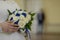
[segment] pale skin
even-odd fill
[[[7,33],[10,32],[10,33],[18,31],[18,27],[15,27],[19,25],[16,25],[9,21],[5,21],[7,22],[0,23],[0,27],[2,28],[2,31]]]

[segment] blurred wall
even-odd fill
[[[26,0],[26,9],[29,11],[34,11],[35,12],[41,9],[42,7],[42,0]]]
[[[15,0],[16,3],[17,1],[17,3],[20,7],[21,9],[25,9],[25,0]]]
[[[42,7],[42,0],[26,0],[26,10],[29,11],[36,12],[33,23],[31,27],[32,29],[32,33],[37,33],[38,29],[37,26],[38,28],[37,17],[37,11],[39,11]]]
[[[46,22],[45,31],[47,32],[51,32],[60,33],[60,0],[43,0],[43,6],[46,16]]]
[[[40,8],[42,8],[42,5],[43,5],[43,8],[45,12],[45,15],[46,15],[46,23],[45,24],[47,25],[44,27],[44,32],[55,32],[55,33],[57,32],[60,33],[60,0],[15,0],[20,7],[20,8],[22,8],[22,9],[27,9],[28,11],[36,11],[39,10]],[[33,27],[32,28],[33,28],[33,32],[36,32],[36,28],[35,25],[37,26],[37,24],[33,24]],[[34,20],[34,23],[36,22],[36,20]],[[43,3],[43,4],[42,4]]]

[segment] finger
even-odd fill
[[[8,32],[8,30],[3,30],[3,32]]]
[[[14,27],[20,27],[18,25],[14,25]]]
[[[18,30],[10,29],[9,28],[9,32],[16,32]]]
[[[18,27],[20,27],[16,24],[11,23],[11,26]]]
[[[9,25],[16,27],[20,27],[16,24],[15,24],[11,21],[6,21],[10,24]]]
[[[18,27],[10,26],[8,27],[11,29],[16,29],[14,30],[18,29]]]

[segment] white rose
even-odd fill
[[[20,15],[20,20],[24,21],[25,19],[26,18],[22,15]]]
[[[30,21],[26,18],[25,17],[25,22],[28,23]]]
[[[28,13],[27,16],[22,18],[22,20],[26,23],[28,23],[31,19],[31,17]]]
[[[31,20],[31,16],[29,15],[27,15],[27,19]]]
[[[16,21],[20,18],[16,16],[13,16],[13,20]]]
[[[26,20],[28,23],[31,19],[31,16],[28,14],[26,18]]]
[[[19,20],[19,17],[15,16],[13,18],[13,23],[14,23]]]
[[[24,21],[19,21],[18,25],[19,25],[20,28],[24,28],[26,24]]]

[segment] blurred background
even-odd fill
[[[32,30],[31,34],[32,38],[32,40],[60,40],[60,0],[15,0],[15,2],[19,5],[21,9],[24,9],[28,11],[29,12],[35,12],[36,14],[34,18],[34,20],[32,26],[31,25]]]

